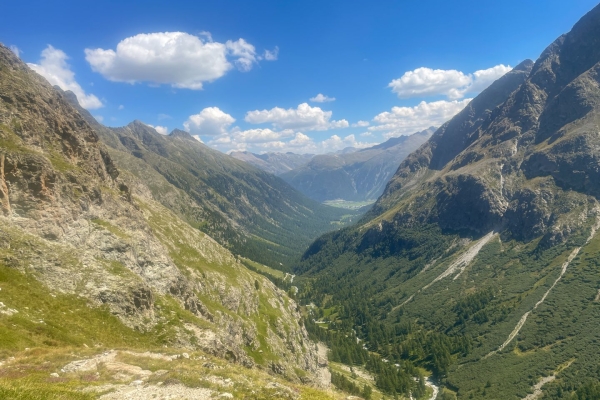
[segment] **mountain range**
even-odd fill
[[[408,136],[394,137],[380,144],[367,148],[358,150],[353,148],[334,153],[317,155],[299,155],[291,153],[270,153],[259,155],[246,152],[233,152],[230,156],[250,163],[255,166],[269,172],[275,173],[295,188],[310,198],[320,202],[329,200],[364,201],[375,200],[381,195],[387,183],[397,169],[401,161],[409,154],[425,142],[436,129],[432,127]]]
[[[283,153],[273,152],[262,154],[257,154],[246,151],[234,151],[229,154],[234,158],[246,162],[260,169],[278,176],[286,172],[293,170],[306,164],[314,157],[314,154],[297,154],[290,152]]]
[[[234,253],[277,268],[286,268],[294,258],[298,257],[310,242],[317,236],[336,227],[343,215],[349,215],[348,211],[322,205],[306,197],[279,178],[209,147],[193,138],[189,133],[176,129],[168,135],[161,135],[152,127],[137,120],[122,128],[109,128],[98,123],[88,111],[80,107],[73,92],[62,92],[65,97],[95,130],[102,141],[107,145],[109,153],[117,166],[145,184],[157,200],[193,226],[205,232]]]
[[[596,398],[587,383],[600,380],[597,355],[600,350],[596,327],[600,319],[600,277],[597,265],[600,219],[599,195],[600,45],[600,6],[595,7],[567,33],[548,46],[537,61],[526,60],[482,92],[466,108],[434,133],[430,140],[404,160],[373,207],[357,225],[323,236],[310,247],[296,271],[313,277],[316,291],[330,309],[335,303],[342,323],[355,329],[359,338],[369,342],[368,348],[395,363],[407,362],[430,369],[444,387],[443,398],[545,398]],[[389,390],[402,390],[401,383],[385,382]]]

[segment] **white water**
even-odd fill
[[[439,392],[439,387],[435,385],[431,379],[430,378],[426,378],[425,383],[425,385],[431,388],[433,392],[429,399],[430,400],[435,400]]]

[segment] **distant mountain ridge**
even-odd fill
[[[284,173],[295,169],[309,162],[314,156],[314,154],[296,154],[291,152],[283,153],[274,152],[262,154],[257,154],[246,151],[235,151],[230,153],[231,156],[237,159],[248,163],[260,169],[278,176]]]
[[[432,127],[411,135],[392,138],[383,143],[367,148],[354,151],[346,151],[335,154],[316,155],[306,164],[288,172],[281,174],[281,178],[309,197],[318,201],[334,200],[341,199],[349,201],[363,201],[376,199],[383,191],[388,181],[393,175],[401,162],[405,157],[424,143],[436,129]]]

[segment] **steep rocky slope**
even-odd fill
[[[347,211],[325,206],[307,198],[280,179],[255,167],[212,149],[196,140],[186,132],[177,129],[167,136],[159,134],[155,129],[139,121],[135,121],[122,128],[108,128],[100,124],[85,110],[80,108],[74,95],[68,91],[64,95],[94,129],[108,147],[108,151],[119,168],[130,172],[145,183],[150,189],[155,199],[191,224],[209,235],[233,252],[277,268],[288,267],[292,259],[298,258],[311,241],[319,235],[332,229]]]
[[[318,155],[312,158],[307,164],[280,175],[284,180],[307,196],[320,202],[339,199],[350,201],[358,201],[373,200],[380,196],[389,180],[397,169],[399,164],[409,154],[415,150],[429,138],[435,129],[431,128],[406,136],[391,139],[381,144],[354,152]]]
[[[275,175],[280,175],[286,172],[293,170],[302,166],[309,162],[314,156],[314,154],[297,154],[289,152],[285,153],[273,153],[257,154],[246,151],[236,151],[229,154],[231,156],[237,159],[248,163],[260,169]]]
[[[600,323],[598,253],[600,158],[600,6],[595,7],[568,32],[550,45],[535,63],[525,61],[474,99],[468,107],[434,133],[430,140],[405,159],[373,208],[357,226],[323,236],[311,246],[298,270],[316,278],[317,290],[332,294],[342,308],[360,311],[346,313],[364,339],[371,339],[370,348],[394,360],[410,359],[434,371],[450,397],[469,398],[568,398],[585,390],[587,382],[600,379],[596,355],[600,350],[597,331],[591,327]],[[386,327],[376,336],[379,322],[365,322],[365,308],[375,321],[384,320]],[[354,297],[358,289],[369,299],[361,303]],[[457,346],[455,341],[467,338],[470,344]]]
[[[23,351],[25,347],[38,348],[36,356],[72,347],[160,349],[171,352],[181,349],[208,353],[247,367],[256,367],[271,371],[295,381],[312,382],[317,370],[317,352],[300,323],[297,305],[268,280],[248,270],[228,251],[207,235],[192,227],[153,198],[152,191],[132,173],[118,170],[112,158],[92,128],[64,97],[24,64],[6,47],[0,46],[0,314],[0,351],[2,358]],[[11,375],[0,360],[0,376],[21,378],[22,374]],[[146,131],[134,123],[130,130],[138,128],[141,141]],[[70,358],[68,351],[58,359],[65,361]]]

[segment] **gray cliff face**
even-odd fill
[[[472,101],[469,106],[437,131],[428,142],[404,161],[371,212],[370,217],[397,209],[396,221],[420,220],[439,224],[444,229],[482,234],[493,228],[508,230],[512,236],[528,240],[543,234],[548,244],[563,240],[581,224],[580,214],[590,213],[600,192],[598,120],[600,112],[600,44],[599,39],[600,11],[597,7],[574,26],[572,31],[562,36],[547,48],[535,64],[526,61],[498,81]],[[428,208],[420,208],[414,204],[426,204]],[[426,203],[424,198],[434,198]]]
[[[243,267],[237,258],[210,237],[189,225],[155,199],[147,184],[128,171],[119,171],[94,129],[70,103],[68,99],[26,66],[8,49],[0,45],[0,236],[7,245],[0,248],[0,263],[34,276],[54,292],[76,295],[87,299],[90,307],[106,307],[125,325],[133,329],[149,332],[167,326],[170,330],[163,332],[169,345],[203,350],[248,366],[257,364],[298,379],[295,367],[306,371],[308,381],[317,367],[315,350],[303,326],[299,325],[300,314],[295,303],[269,281]],[[121,147],[131,149],[140,142],[155,154],[169,153],[160,138],[148,133],[143,124],[135,123],[128,127],[128,136],[112,136],[117,139],[131,137],[136,143],[120,140]],[[187,321],[176,317],[179,312],[190,313]],[[254,357],[259,352],[271,355],[264,360]],[[189,140],[185,136],[174,140]],[[172,187],[169,193],[178,193]]]

